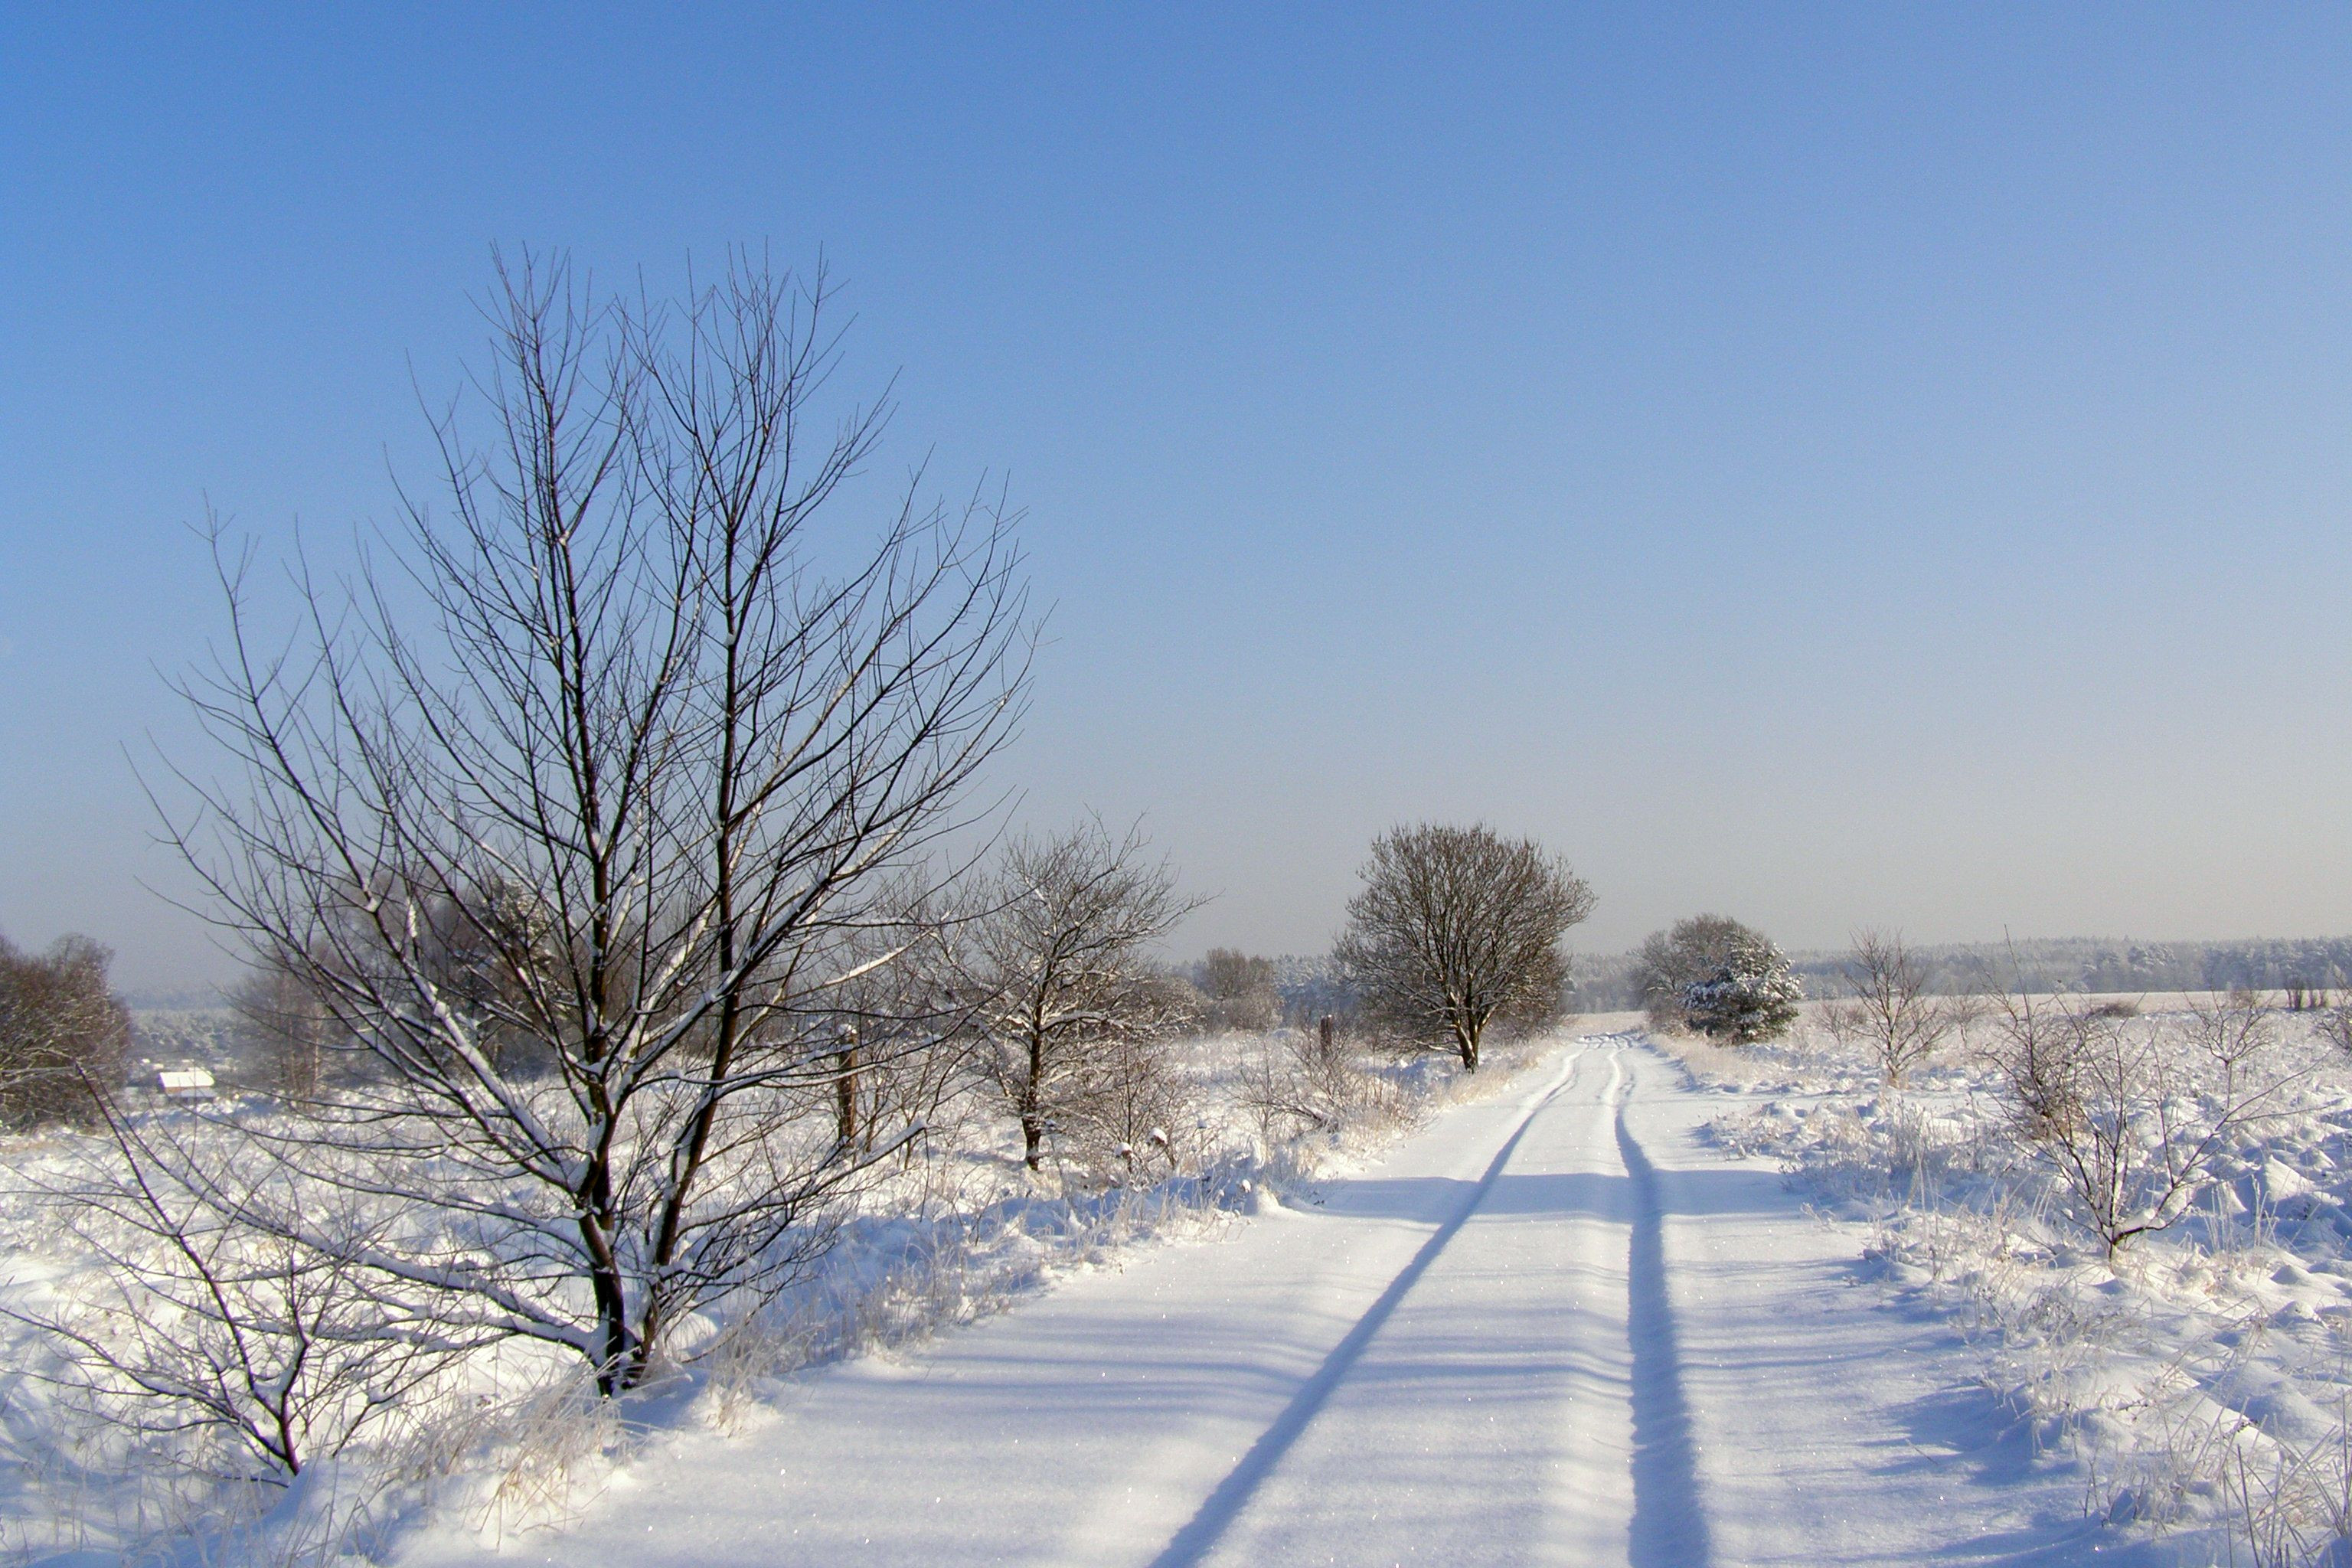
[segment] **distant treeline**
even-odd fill
[[[2214,942],[2142,942],[2094,937],[1927,946],[1913,951],[1929,972],[1931,987],[1946,994],[1969,994],[2019,987],[2036,992],[2120,993],[2248,988],[2279,990],[2352,990],[2352,937]],[[1643,1004],[1633,979],[1635,955],[1578,955],[1571,1006],[1581,1013],[1636,1008]],[[1788,954],[1810,997],[1836,996],[1845,992],[1843,951],[1810,951]]]
[[[2021,986],[2038,993],[2121,993],[2248,988],[2352,993],[2352,937],[2214,942],[2139,942],[2094,937],[1928,946],[1912,950],[1928,970],[1931,988],[1946,994],[1977,994]],[[173,993],[166,1006],[135,995],[137,1049],[162,1061],[185,1058],[213,1065],[235,1058],[235,1021],[215,996],[207,1009]],[[1351,1018],[1359,999],[1329,955],[1290,955],[1272,960],[1280,1021],[1306,1026],[1323,1015]],[[1567,1005],[1571,1012],[1594,1013],[1635,1009],[1644,1005],[1634,978],[1635,953],[1576,954]],[[1834,997],[1846,993],[1843,951],[1815,950],[1787,954],[1811,998]]]
[[[2352,936],[2339,938],[2155,942],[2100,938],[2072,938],[1926,946],[1913,950],[1928,972],[1931,988],[1942,994],[1977,994],[2021,987],[2037,993],[2127,993],[2251,988],[2267,991],[2352,992]],[[1288,956],[1275,961],[1276,984],[1285,1019],[1298,1024],[1328,1013],[1347,1018],[1355,1003],[1345,978],[1328,956]],[[1644,1005],[1634,977],[1636,954],[1576,954],[1568,1007],[1578,1014],[1631,1010]],[[1818,950],[1788,953],[1811,998],[1845,994],[1845,951]]]

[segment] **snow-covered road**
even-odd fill
[[[1451,1110],[1372,1170],[1324,1185],[1317,1204],[1273,1211],[1215,1241],[1160,1249],[950,1336],[906,1362],[855,1362],[811,1377],[775,1420],[743,1436],[688,1436],[636,1463],[575,1527],[509,1543],[514,1557],[588,1565],[1064,1563],[1152,1565],[1332,1563],[1795,1564],[2074,1562],[2094,1548],[2073,1487],[2032,1467],[2026,1439],[1969,1381],[1969,1357],[1941,1328],[1855,1286],[1855,1236],[1810,1217],[1774,1169],[1727,1160],[1696,1134],[1713,1108],[1671,1062],[1632,1037],[1573,1041],[1512,1094]],[[414,1543],[417,1564],[468,1561],[480,1549],[446,1536]]]

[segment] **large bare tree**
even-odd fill
[[[1377,838],[1363,871],[1364,887],[1349,903],[1349,921],[1337,955],[1365,997],[1369,1011],[1413,1037],[1444,1039],[1472,1071],[1478,1066],[1485,1033],[1496,1020],[1541,1021],[1558,1014],[1567,974],[1559,945],[1567,931],[1589,914],[1595,900],[1588,885],[1561,860],[1528,840],[1507,839],[1486,826],[1421,826],[1397,828]]]
[[[236,766],[228,783],[194,779],[205,809],[174,833],[211,889],[218,920],[310,994],[369,1063],[287,1131],[252,1134],[306,1179],[410,1210],[405,1226],[304,1235],[477,1326],[575,1348],[610,1393],[643,1378],[679,1320],[722,1299],[780,1289],[824,1241],[829,1203],[917,1129],[841,1128],[841,1005],[890,994],[913,1014],[867,1027],[875,1050],[912,1053],[954,1029],[937,999],[860,983],[924,942],[934,856],[968,818],[969,784],[1018,719],[1030,632],[1011,520],[999,502],[926,503],[918,473],[869,526],[842,515],[887,420],[879,404],[820,416],[840,343],[823,273],[804,281],[743,258],[676,304],[597,291],[560,260],[529,258],[499,269],[488,304],[494,362],[435,422],[441,469],[350,581],[294,568],[302,626],[288,640],[262,627],[243,556],[215,539],[229,631],[215,667],[184,689]]]

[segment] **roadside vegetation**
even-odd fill
[[[1662,1037],[1702,1082],[1740,1098],[1715,1124],[1730,1151],[1777,1157],[1819,1192],[1832,1213],[1873,1227],[1865,1269],[1948,1316],[1981,1353],[1984,1379],[2053,1461],[2075,1468],[2086,1511],[2122,1531],[2168,1538],[2189,1561],[2290,1565],[2337,1563],[2352,1549],[2352,1062],[2342,1001],[2276,990],[2105,994],[2007,989],[1967,996],[1930,993],[1898,935],[1857,933],[1842,994],[1806,1006],[1784,1040],[1733,1051],[1695,1037]]]

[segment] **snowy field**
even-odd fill
[[[2107,1551],[2136,1542],[2151,1562],[2263,1565],[2352,1563],[2352,1061],[2319,1035],[2320,1015],[2271,1010],[2260,1025],[2270,1040],[2245,1069],[2263,1092],[2245,1122],[2224,1137],[2175,1217],[2109,1258],[2047,1146],[2020,1137],[1995,1060],[2001,1042],[1985,1019],[1904,1094],[1885,1092],[1871,1062],[1808,1024],[1787,1041],[1735,1053],[1685,1042],[1677,1050],[1698,1083],[1727,1098],[1710,1131],[1726,1152],[1767,1154],[1786,1162],[1829,1215],[1869,1230],[1861,1273],[1896,1307],[1946,1319],[1971,1345],[1970,1374],[2016,1418],[2040,1468],[2070,1477],[2082,1515],[2112,1524]],[[2075,999],[2075,1007],[2107,1007],[2174,1083],[2179,1143],[2193,1142],[2197,1105],[2215,1100],[2213,1064],[2195,1062],[2196,1009],[2221,1006],[2221,996],[2160,994]]]
[[[1354,1059],[1318,1073],[1301,1031],[1195,1037],[1176,1047],[1187,1115],[1134,1173],[1110,1180],[1053,1150],[1038,1176],[1023,1170],[1013,1127],[971,1100],[950,1108],[920,1152],[858,1195],[819,1268],[752,1322],[705,1327],[694,1362],[616,1411],[593,1396],[570,1358],[513,1341],[474,1361],[411,1420],[336,1460],[310,1467],[291,1489],[221,1479],[218,1445],[149,1432],[135,1436],[45,1378],[58,1367],[44,1337],[19,1319],[0,1319],[0,1563],[379,1561],[423,1529],[488,1543],[538,1539],[629,1480],[647,1447],[685,1433],[733,1434],[759,1426],[795,1395],[806,1370],[855,1357],[905,1355],[944,1329],[994,1314],[1055,1284],[1131,1261],[1162,1246],[1218,1237],[1286,1193],[1360,1163],[1454,1101],[1499,1091],[1528,1056],[1507,1046],[1488,1071],[1467,1079],[1444,1058]],[[38,1317],[104,1289],[95,1257],[61,1223],[55,1193],[86,1180],[110,1152],[102,1139],[56,1131],[0,1145],[0,1310]],[[210,1019],[168,1016],[166,1058],[194,1058],[229,1070]],[[144,1122],[203,1141],[203,1124],[176,1110],[144,1110]]]
[[[1774,1163],[1720,1152],[1706,1128],[1721,1105],[1635,1033],[1564,1040],[1491,1099],[1455,1108],[1373,1166],[1325,1178],[1234,1229],[1071,1279],[1047,1297],[910,1355],[874,1356],[805,1378],[737,1436],[677,1432],[649,1447],[572,1525],[523,1544],[531,1560],[582,1564],[1054,1563],[1152,1564],[1337,1563],[1879,1563],[2078,1561],[2110,1537],[2078,1508],[2078,1488],[1975,1376],[1972,1348],[1933,1313],[1900,1310],[1856,1267],[1867,1227],[1815,1218]],[[447,1529],[406,1542],[399,1560],[420,1568],[500,1560],[475,1530]]]
[[[2210,1185],[2112,1258],[2074,1212],[2045,1144],[2020,1135],[1982,1021],[1899,1094],[1811,1018],[1786,1042],[1733,1050],[1646,1036],[1632,1015],[1593,1018],[1464,1077],[1433,1058],[1317,1085],[1281,1076],[1289,1037],[1222,1035],[1186,1048],[1195,1119],[1178,1132],[1178,1172],[1119,1184],[1021,1172],[1003,1128],[975,1120],[867,1195],[823,1268],[758,1326],[615,1409],[548,1360],[511,1352],[478,1367],[430,1420],[307,1472],[289,1494],[203,1480],[156,1437],[136,1446],[86,1422],[37,1380],[38,1343],[9,1330],[0,1542],[15,1563],[2340,1563],[2352,1493],[2352,1072],[2297,1016],[2276,1016],[2261,1064],[2276,1090],[2210,1154]],[[77,1141],[58,1135],[9,1148],[7,1306],[37,1310],[85,1268],[29,1187],[77,1158]],[[2152,1048],[2182,1049],[2181,1008],[2158,995],[2116,1009],[2116,1026]]]

